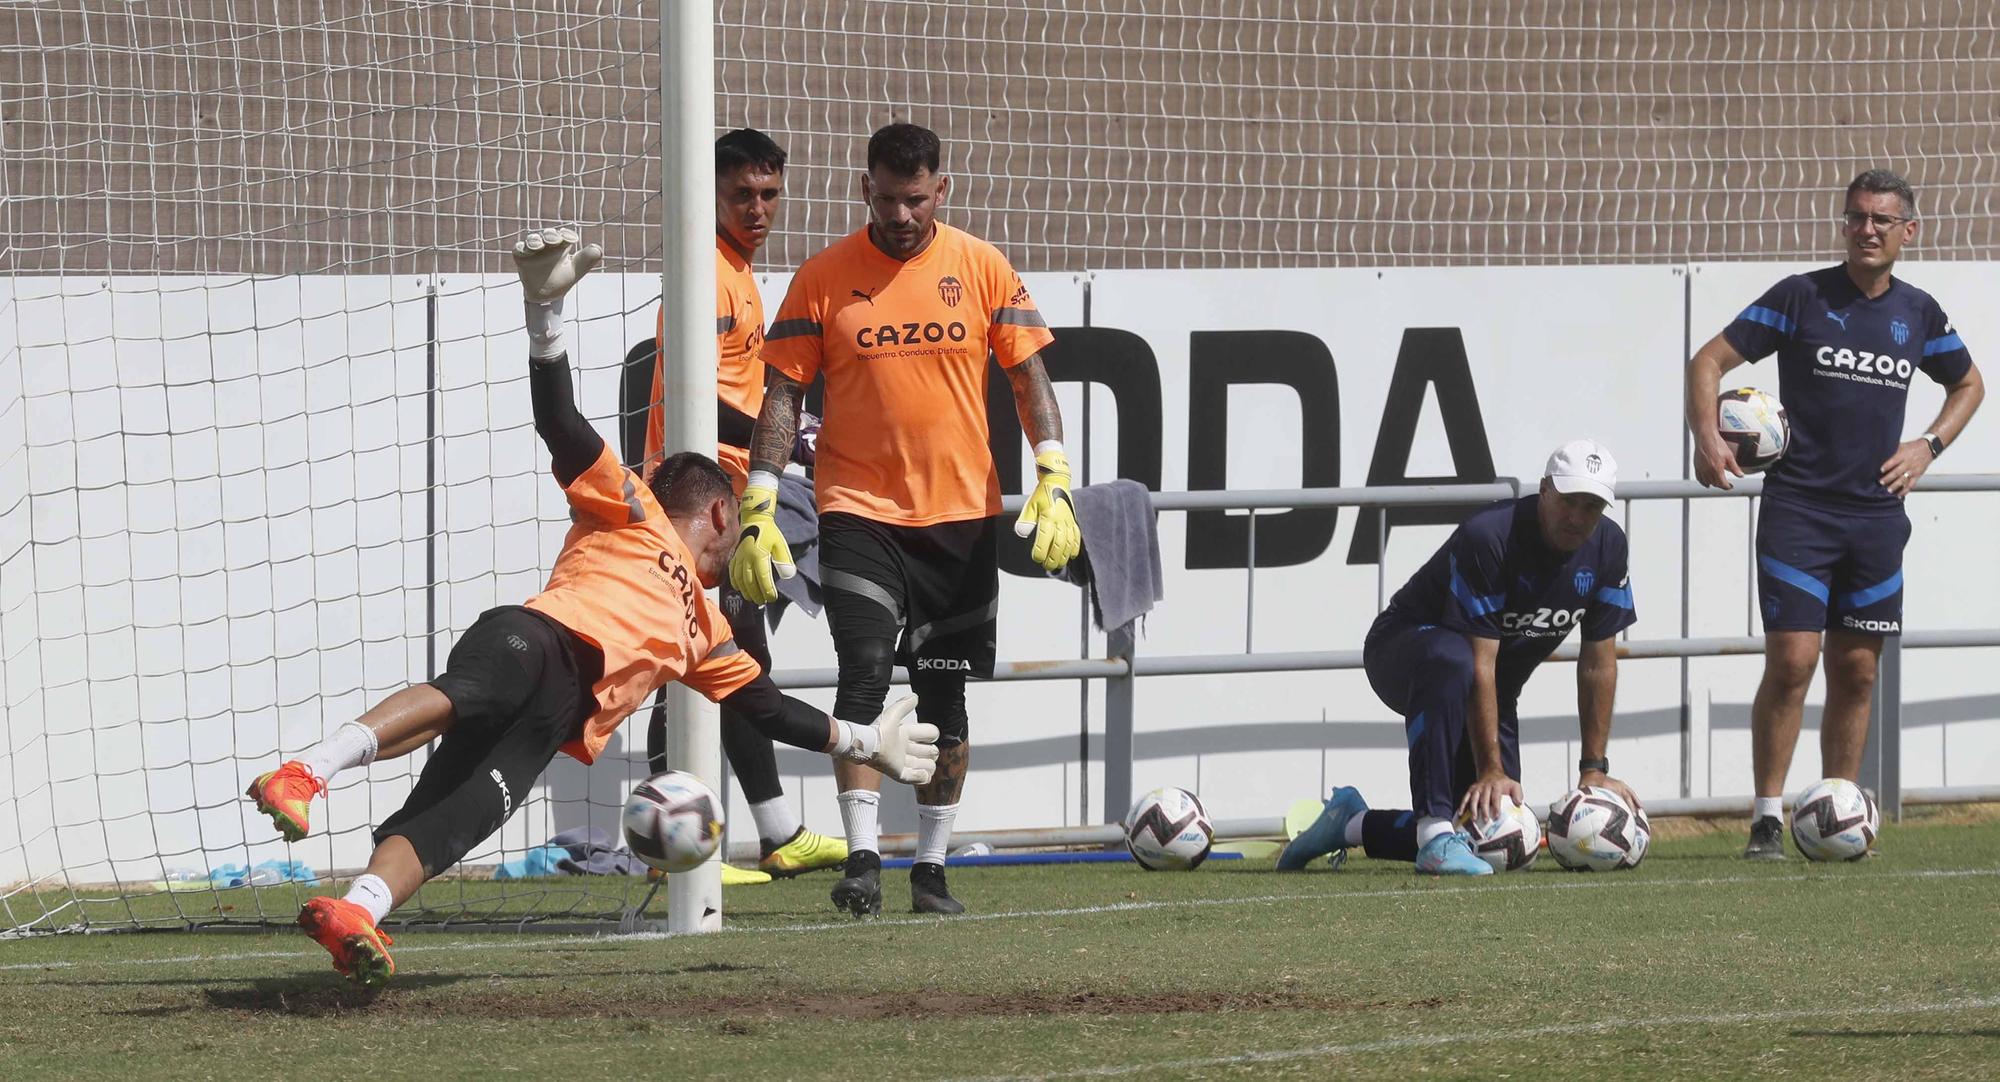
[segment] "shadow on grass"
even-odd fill
[[[758,971],[769,968],[763,965],[723,962],[711,962],[678,967],[661,967],[635,962],[631,966],[586,968],[572,966],[529,972],[504,974],[483,971],[473,976],[485,981],[538,981],[580,977],[603,978],[632,977],[658,977],[685,974],[696,975]],[[244,985],[246,978],[238,976],[196,977],[90,978],[51,980],[43,983],[71,987],[174,987],[179,988],[207,986],[237,988]],[[392,988],[413,987],[417,981],[454,980],[466,979],[468,975],[447,975],[441,978],[426,974],[411,975],[407,969],[392,980]],[[313,981],[337,979],[332,974],[316,974],[248,979]]]
[[[794,923],[816,923],[851,916],[847,911],[834,908],[830,905],[816,906],[808,908],[762,909],[750,912],[734,911],[725,914],[725,925],[742,929],[781,926]],[[884,912],[888,912],[890,908],[885,899]]]
[[[204,1009],[259,1015],[321,1017],[368,1009],[383,993],[362,989],[330,973],[256,978],[151,978],[120,980],[99,979],[62,982],[74,986],[148,986],[189,989],[200,986],[200,999],[139,1007],[107,1013],[139,1018],[163,1018],[196,1013]],[[696,975],[756,971],[766,966],[716,962],[669,968],[646,966],[587,969],[568,967],[556,971],[514,974],[401,972],[384,989],[393,996],[435,990],[470,981],[489,987],[497,983],[565,981],[598,978],[654,978],[683,974]]]
[[[240,979],[197,981],[88,982],[107,984],[135,983],[185,986],[198,983],[226,984],[230,987],[202,989],[200,1000],[157,1004],[106,1013],[133,1018],[166,1018],[197,1014],[206,1009],[245,1013],[321,1017],[368,1009],[380,994],[354,986],[332,975],[315,974],[310,976],[258,978],[246,983]],[[471,979],[464,975],[437,975],[422,974],[396,978],[398,988],[436,988]]]
[[[301,1017],[324,1017],[369,1009],[381,996],[379,992],[368,991],[327,975],[314,975],[308,977],[260,978],[247,983],[237,982],[234,987],[203,989],[203,998],[210,1009],[261,1015],[283,1015]],[[397,976],[391,985],[399,990],[438,988],[476,978],[452,974],[411,974]]]

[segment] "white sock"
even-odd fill
[[[837,795],[850,852],[865,850],[879,853],[878,818],[880,797],[879,792],[863,789],[854,789],[841,792]]]
[[[1782,822],[1783,816],[1782,797],[1755,797],[1753,816],[1760,819],[1766,817],[1779,818]]]
[[[339,771],[372,763],[377,755],[378,743],[374,732],[356,722],[346,722],[320,742],[307,750],[297,758],[323,783],[330,782]]]
[[[1345,827],[1343,841],[1345,846],[1351,848],[1361,847],[1364,843],[1363,826],[1365,819],[1365,814],[1351,816]]]
[[[544,303],[524,301],[525,321],[529,342],[529,357],[534,360],[548,361],[564,355],[564,300],[560,298],[552,302]]]
[[[1440,817],[1421,817],[1417,824],[1417,845],[1420,850],[1436,837],[1454,832],[1457,828],[1451,819]]]
[[[941,865],[945,863],[949,841],[959,804],[939,805],[928,805],[919,803],[917,808],[919,819],[918,841],[914,857],[914,863],[933,863]]]
[[[393,899],[389,888],[384,880],[377,875],[364,873],[351,883],[344,900],[360,905],[368,912],[373,922],[378,925],[393,907]]]
[[[750,807],[760,840],[778,847],[788,842],[803,827],[799,814],[782,794],[770,800],[752,803]]]

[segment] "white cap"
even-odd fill
[[[1559,493],[1570,494],[1581,492],[1595,495],[1609,503],[1615,499],[1617,464],[1610,451],[1598,442],[1590,439],[1568,441],[1549,457],[1544,474]]]

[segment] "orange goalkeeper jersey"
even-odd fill
[[[717,288],[716,329],[718,361],[716,387],[720,401],[755,420],[763,403],[765,369],[760,356],[764,340],[765,311],[749,260],[718,234],[716,244],[716,274]],[[660,459],[664,445],[663,388],[663,355],[658,346],[664,329],[663,307],[656,328],[656,345],[651,404],[647,418],[644,468],[648,470]],[[740,494],[748,477],[748,449],[725,441],[718,445],[717,458]]]
[[[825,413],[818,441],[815,483],[820,513],[843,511],[885,523],[916,526],[994,516],[1001,511],[998,481],[991,455],[985,403],[989,350],[1004,369],[1021,364],[1054,340],[1020,277],[996,247],[941,222],[929,247],[905,263],[877,250],[864,227],[804,262],[794,278],[764,346],[764,363],[804,385],[825,371]]]
[[[585,763],[593,762],[623,720],[663,684],[677,679],[716,702],[754,680],[762,670],[756,661],[733,643],[727,619],[699,582],[692,557],[658,502],[633,471],[622,466],[607,445],[596,461],[564,490],[574,519],[545,590],[525,603],[597,646],[604,656],[604,672],[593,688],[598,709],[585,723],[582,734],[561,749]]]

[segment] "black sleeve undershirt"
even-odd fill
[[[720,705],[744,719],[761,734],[772,740],[809,751],[825,751],[828,739],[827,714],[802,701],[783,694],[767,675],[760,674],[756,679],[723,699]]]
[[[749,448],[756,419],[719,400],[717,422],[718,442],[739,448]]]
[[[566,354],[546,361],[530,358],[529,381],[535,428],[551,452],[554,477],[565,489],[595,462],[605,448],[604,440],[576,408],[568,358]]]

